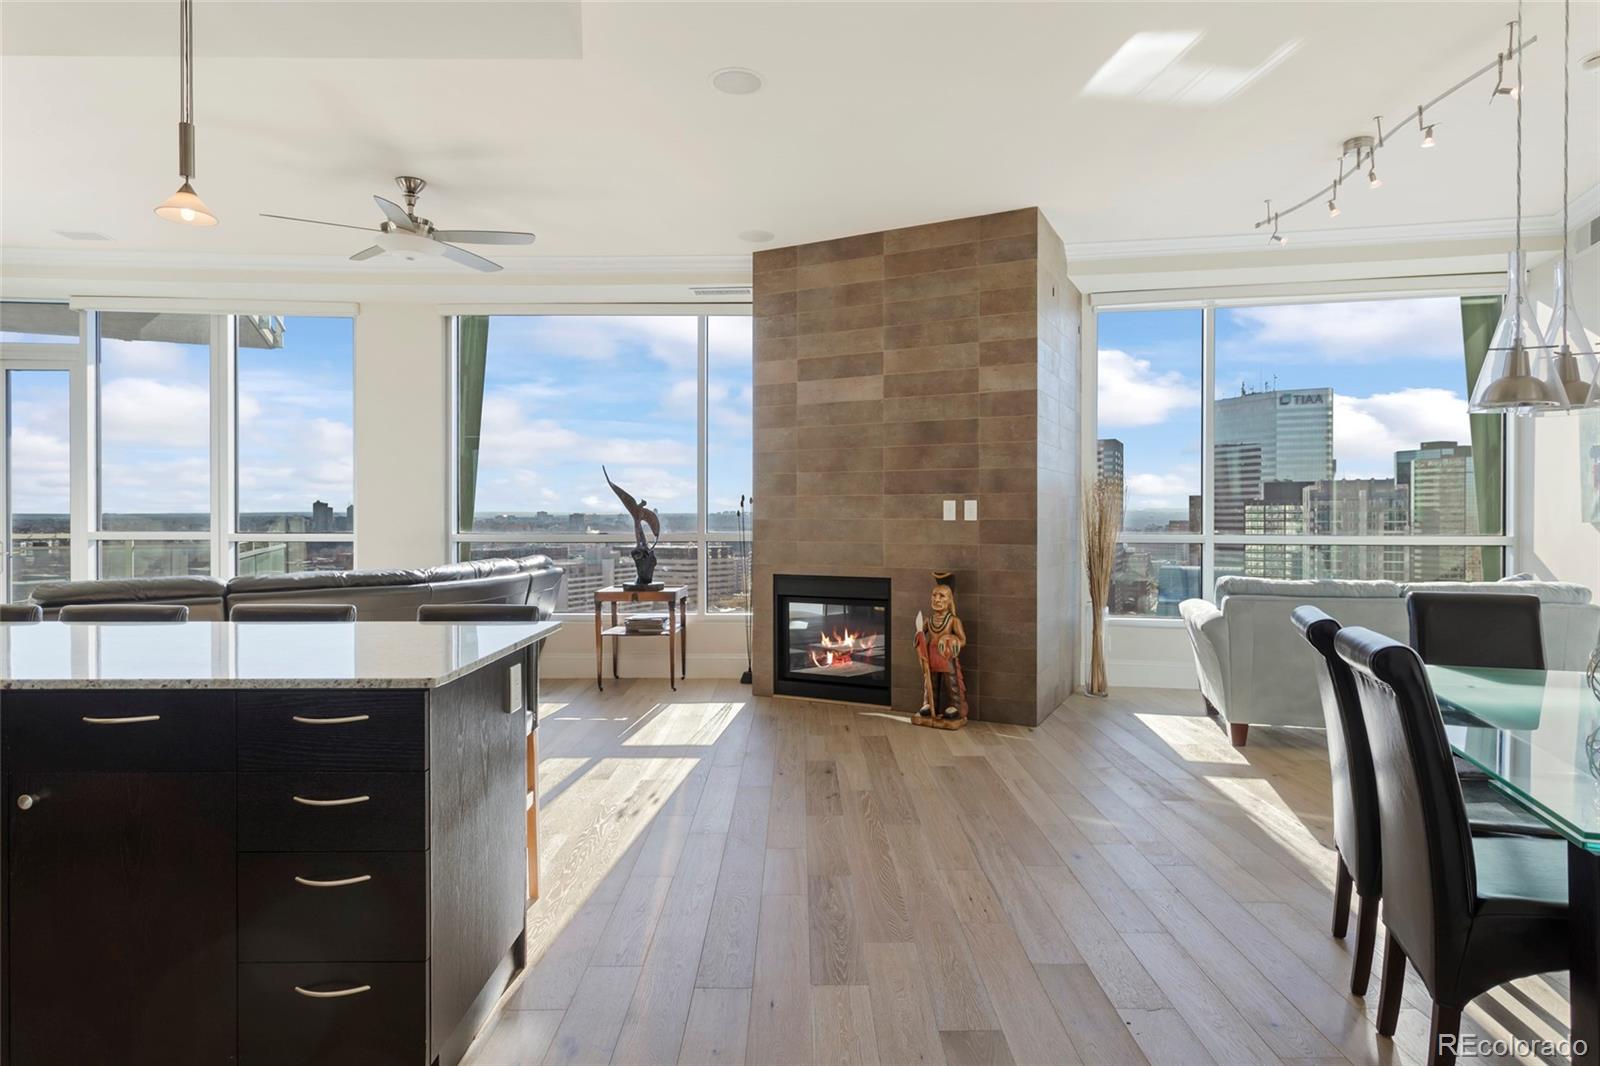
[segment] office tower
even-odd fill
[[[1219,443],[1214,449],[1214,497],[1213,518],[1216,531],[1227,533],[1243,533],[1245,528],[1244,519],[1246,503],[1261,499],[1263,480],[1263,450],[1260,443]]]
[[[1097,476],[1102,479],[1109,478],[1116,486],[1119,496],[1123,501],[1119,514],[1118,529],[1124,528],[1126,515],[1125,486],[1124,445],[1118,438],[1097,439]]]
[[[1483,532],[1478,513],[1474,466],[1471,446],[1438,440],[1396,454],[1397,481],[1403,471],[1410,490],[1411,532],[1423,535],[1471,535]],[[1483,575],[1482,548],[1461,546],[1427,546],[1412,549],[1411,580],[1480,580]]]
[[[1214,406],[1216,442],[1220,445],[1254,445],[1260,449],[1260,468],[1262,481],[1323,481],[1334,477],[1333,438],[1333,390],[1328,388],[1247,392],[1217,400]]]
[[[1360,536],[1403,535],[1410,530],[1410,488],[1391,479],[1339,479],[1310,486],[1306,495],[1309,533],[1334,536]],[[1313,546],[1309,576],[1355,579],[1407,581],[1408,549],[1400,545],[1321,544]]]
[[[1299,535],[1307,532],[1306,511],[1304,496],[1310,483],[1291,481],[1272,481],[1262,485],[1261,498],[1244,503],[1244,531],[1251,535]],[[1244,549],[1244,573],[1252,576],[1272,578],[1301,578],[1307,576],[1305,545],[1249,544]]]
[[[330,532],[334,530],[333,508],[330,504],[317,499],[313,504],[309,532]]]

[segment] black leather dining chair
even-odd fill
[[[419,622],[506,623],[510,622],[531,623],[549,618],[549,613],[536,604],[486,604],[444,603],[420,605],[418,609],[417,618]]]
[[[1430,665],[1543,670],[1545,666],[1540,618],[1540,600],[1535,596],[1523,594],[1433,592],[1414,592],[1406,596],[1410,643],[1424,662]]]
[[[20,603],[0,603],[0,623],[34,623],[43,621],[43,608],[36,604]]]
[[[60,607],[58,618],[62,623],[185,623],[188,619],[189,611],[187,605],[133,603],[109,603],[105,604],[77,604]]]
[[[1347,933],[1353,893],[1358,904],[1358,926],[1349,987],[1353,995],[1365,995],[1369,983],[1382,893],[1382,866],[1377,791],[1372,753],[1351,670],[1335,652],[1335,635],[1341,630],[1338,622],[1317,607],[1306,605],[1293,610],[1291,620],[1307,642],[1318,652],[1325,666],[1317,675],[1324,721],[1331,777],[1334,836],[1337,863],[1332,936],[1343,940]],[[1469,822],[1476,833],[1524,833],[1537,836],[1555,836],[1551,829],[1507,802],[1481,774],[1475,779],[1462,779],[1461,788]]]
[[[1351,669],[1374,760],[1383,855],[1382,894],[1387,938],[1377,1025],[1381,1035],[1394,1035],[1408,959],[1433,999],[1429,1052],[1429,1065],[1454,1063],[1462,1010],[1473,998],[1509,980],[1569,968],[1571,931],[1567,901],[1566,844],[1560,840],[1518,835],[1479,835],[1472,833],[1437,703],[1421,659],[1414,650],[1370,629],[1347,626],[1334,637],[1337,654]]]
[[[261,602],[235,604],[229,611],[229,620],[235,622],[294,623],[299,622],[354,623],[357,619],[357,609],[353,604],[285,602],[281,603]]]

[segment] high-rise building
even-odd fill
[[[1216,445],[1254,445],[1260,449],[1260,468],[1262,481],[1324,481],[1334,477],[1333,434],[1333,390],[1329,388],[1245,392],[1217,400],[1214,404]]]
[[[1263,479],[1262,448],[1259,443],[1217,443],[1214,450],[1214,493],[1213,518],[1215,531],[1227,533],[1244,533],[1245,506],[1251,501],[1261,499]]]
[[[1244,531],[1251,535],[1299,535],[1307,532],[1305,495],[1310,483],[1280,480],[1263,483],[1260,499],[1248,501],[1244,506]],[[1261,543],[1245,545],[1243,556],[1243,572],[1250,576],[1287,579],[1307,577],[1305,545]]]
[[[1307,491],[1308,529],[1310,533],[1337,536],[1364,536],[1403,535],[1410,530],[1410,487],[1385,479],[1340,479],[1311,486]],[[1402,545],[1321,544],[1313,546],[1309,576],[1354,579],[1380,579],[1407,581],[1408,549]]]
[[[315,500],[312,507],[312,514],[309,527],[311,532],[330,532],[334,530],[334,524],[333,509],[331,505],[321,500]]]
[[[1110,479],[1114,484],[1123,503],[1119,513],[1118,529],[1124,528],[1126,512],[1124,450],[1124,442],[1114,438],[1097,439],[1097,477],[1101,479]]]
[[[1484,533],[1478,512],[1474,464],[1471,446],[1448,441],[1424,442],[1419,448],[1396,453],[1397,482],[1403,472],[1410,491],[1411,530],[1414,534],[1451,536]],[[1482,548],[1460,546],[1429,546],[1412,548],[1411,580],[1480,580],[1483,575]]]

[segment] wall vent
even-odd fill
[[[1600,216],[1595,217],[1597,218],[1592,219],[1586,228],[1587,238],[1586,248],[1600,245]],[[1580,232],[1584,232],[1584,228],[1580,228]]]
[[[751,286],[745,285],[739,286],[691,286],[691,292],[698,297],[749,297],[753,294]]]

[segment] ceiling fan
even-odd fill
[[[379,195],[372,198],[387,218],[375,228],[265,213],[263,217],[379,233],[377,243],[349,257],[352,261],[362,261],[386,254],[412,261],[440,256],[481,272],[493,272],[502,269],[500,264],[460,247],[456,244],[529,245],[536,240],[534,233],[491,230],[452,230],[436,229],[432,221],[415,213],[417,199],[426,185],[425,179],[411,176],[399,176],[394,179],[404,195],[405,208]]]

